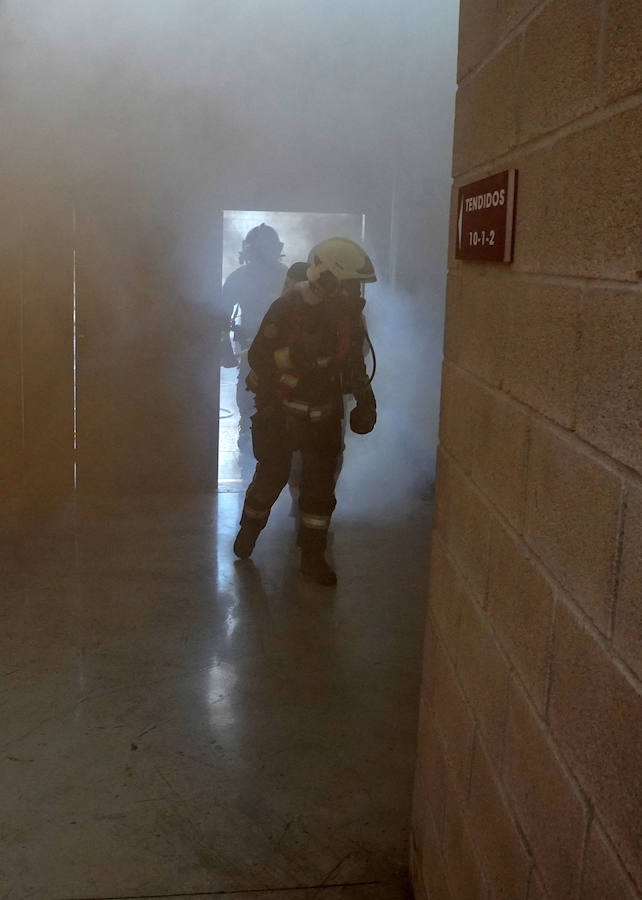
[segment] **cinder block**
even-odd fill
[[[515,278],[511,280],[509,302],[502,306],[506,311],[506,320],[502,335],[504,342],[503,364],[500,370],[503,390],[562,425],[570,428],[573,422],[577,367],[577,351],[580,322],[580,290],[562,286],[521,281]]]
[[[519,122],[519,139],[525,141],[550,131],[598,107],[598,52],[601,18],[601,3],[597,0],[555,0],[543,7],[539,14],[531,21],[525,35],[521,69],[521,84]]]
[[[440,424],[439,433],[440,441],[452,456],[456,458],[466,473],[471,473],[479,409],[481,388],[465,374],[462,370],[445,360],[443,365],[441,385]]]
[[[527,896],[527,900],[548,900],[549,895],[546,892],[541,880],[541,878],[535,869],[532,870]]]
[[[479,862],[476,856],[460,799],[451,791],[447,799],[444,839],[444,860],[451,892],[454,898],[467,898],[467,900],[486,900],[486,887]]]
[[[478,739],[475,745],[471,784],[470,811],[471,832],[481,856],[485,876],[494,897],[512,899],[525,897],[531,866],[531,860],[518,832],[510,811],[495,777],[490,763]]]
[[[558,141],[554,145],[525,156],[516,163],[519,171],[514,271],[608,279],[637,282],[636,272],[641,268],[639,244],[639,213],[640,129],[642,125],[642,106],[637,106]]]
[[[623,526],[623,544],[615,617],[614,643],[617,651],[642,680],[642,489],[632,486],[628,488]]]
[[[642,696],[619,669],[602,644],[588,631],[586,625],[563,603],[559,603],[557,612],[549,715],[552,731],[581,786],[595,807],[596,814],[605,827],[625,865],[642,886],[642,767],[639,762],[642,743]]]
[[[442,444],[457,460],[466,473],[472,473],[475,482],[517,529],[522,527],[525,496],[525,473],[528,442],[528,417],[521,408],[501,395],[492,393],[467,375],[465,371],[445,361],[442,380],[440,435]]]
[[[411,801],[411,834],[418,845],[422,843],[428,815],[427,794],[421,767],[423,764],[423,751],[420,743],[417,748],[418,757],[416,762]]]
[[[483,61],[493,48],[496,40],[497,0],[464,0],[460,4],[458,63],[458,82],[462,79],[470,70]]]
[[[469,267],[454,279],[452,288],[447,299],[445,344],[445,354],[448,360],[461,366],[492,385],[500,386],[505,368],[505,359],[508,343],[511,300],[508,281],[504,279],[495,279],[485,271]]]
[[[600,291],[589,293],[584,300],[580,374],[577,404],[577,431],[586,440],[642,474],[642,297],[637,293]]]
[[[482,601],[485,595],[487,575],[490,516],[489,510],[470,482],[454,461],[440,447],[438,455],[434,524],[465,577],[472,592]]]
[[[413,829],[417,835],[423,835],[429,817],[432,818],[434,827],[441,843],[443,836],[444,815],[447,790],[447,769],[443,750],[432,720],[431,714],[425,703],[420,703],[420,714],[415,783],[413,798]]]
[[[454,363],[459,362],[461,335],[462,329],[460,323],[462,312],[459,297],[461,293],[462,280],[461,273],[457,271],[450,271],[447,276],[445,313],[444,324],[444,358]]]
[[[441,647],[435,655],[435,688],[433,698],[433,719],[436,731],[441,738],[445,757],[453,776],[452,780],[462,797],[467,796],[474,730],[474,720],[466,705],[452,665]]]
[[[418,845],[422,844],[428,811],[428,801],[425,774],[428,764],[428,755],[430,746],[429,733],[430,718],[424,704],[420,701],[419,708],[419,719],[415,766],[411,804],[411,830],[415,840]]]
[[[634,890],[628,877],[617,857],[609,846],[601,829],[594,819],[591,825],[586,852],[584,872],[580,900],[631,900],[640,895],[634,894]]]
[[[465,591],[465,584],[449,558],[439,535],[435,532],[432,543],[431,553],[430,576],[429,608],[438,626],[445,645],[452,652],[456,645],[458,634],[462,601]]]
[[[485,615],[474,603],[468,601],[463,604],[457,655],[457,671],[464,689],[486,741],[486,745],[493,761],[501,760],[506,713],[508,681],[508,666],[487,623]]]
[[[577,350],[580,325],[580,290],[559,285],[541,284],[499,276],[493,271],[480,272],[469,270],[450,277],[451,283],[447,299],[445,345],[446,358],[568,428],[573,423],[577,368]]]
[[[452,182],[450,194],[450,207],[448,237],[448,253],[447,257],[449,270],[451,274],[455,274],[465,266],[465,262],[456,258],[457,236],[458,196],[458,186],[457,182]]]
[[[542,6],[545,0],[498,0],[498,30],[500,35],[503,36],[511,30],[516,27],[539,5]]]
[[[434,691],[434,660],[438,645],[438,637],[436,635],[432,617],[427,614],[425,622],[424,634],[422,667],[421,690],[422,697],[425,703],[430,707],[432,703]]]
[[[642,89],[642,17],[636,3],[625,0],[609,0],[607,7],[607,18],[603,74],[606,99],[612,101]]]
[[[499,522],[494,522],[491,533],[488,596],[488,613],[499,638],[540,713],[544,711],[546,699],[546,689],[550,658],[551,630],[554,598],[552,587],[523,544],[515,540]]]
[[[475,167],[492,160],[511,149],[516,144],[517,128],[518,64],[519,54],[517,41],[513,41],[464,82],[457,91],[453,156],[453,172],[455,176],[463,174]]]
[[[574,897],[579,884],[581,856],[588,809],[573,785],[570,774],[558,759],[549,737],[545,732],[520,687],[513,681],[511,685],[505,748],[503,777],[520,825],[525,835],[551,897]]]
[[[529,428],[529,419],[526,413],[514,402],[495,392],[486,391],[478,393],[477,430],[474,451],[472,473],[474,481],[518,531],[522,530],[525,505],[526,469]]]
[[[411,849],[409,870],[411,883],[412,895],[415,900],[429,900],[423,881],[422,868],[422,863],[418,852],[413,846]]]
[[[615,554],[621,491],[620,481],[614,474],[583,453],[580,446],[571,443],[544,425],[536,425],[533,429],[529,464],[528,507],[525,533],[526,541],[565,589],[569,591],[602,631],[608,632],[612,603],[614,558]]]
[[[447,882],[444,863],[437,836],[430,821],[426,829],[422,851],[422,881],[429,900],[459,900],[459,898],[452,898]]]

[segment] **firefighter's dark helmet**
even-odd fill
[[[277,259],[281,257],[284,244],[279,238],[277,231],[272,227],[263,223],[249,230],[244,239],[239,257],[241,264],[257,258],[270,259]]]

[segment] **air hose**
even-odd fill
[[[367,330],[366,329],[365,336],[372,356],[373,364],[373,370],[371,374],[368,379],[368,384],[370,385],[375,377],[377,364],[375,350]]]

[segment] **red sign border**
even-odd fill
[[[506,233],[504,253],[504,263],[511,263],[514,258],[516,205],[518,174],[518,170],[513,168],[508,170],[508,191],[506,221]]]

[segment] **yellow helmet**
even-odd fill
[[[307,277],[309,282],[313,285],[317,284],[322,288],[331,290],[339,287],[339,282],[349,282],[372,283],[377,280],[373,264],[365,251],[355,242],[347,238],[335,237],[326,240],[313,247],[308,257]]]

